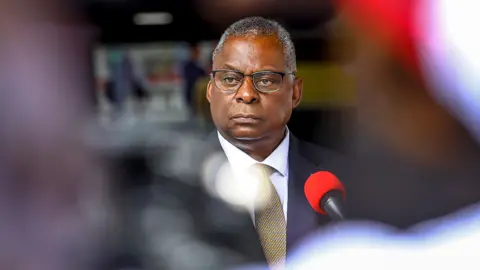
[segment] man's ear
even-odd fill
[[[211,79],[208,83],[206,93],[206,98],[210,104],[211,101],[213,88],[213,87]]]
[[[303,79],[301,78],[295,78],[294,84],[293,87],[292,104],[292,108],[296,108],[300,103],[302,98],[303,92]]]

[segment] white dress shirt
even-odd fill
[[[256,161],[244,152],[230,143],[218,132],[218,137],[222,148],[230,164],[235,177],[237,177],[241,180],[245,172],[252,166],[259,163],[267,165],[275,169],[270,178],[280,198],[283,208],[284,216],[287,221],[288,190],[289,164],[288,165],[289,143],[290,136],[287,128],[286,136],[280,144],[264,161],[260,162]],[[254,208],[252,204],[248,210],[253,221],[254,219]]]

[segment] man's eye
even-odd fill
[[[260,84],[264,86],[267,86],[273,83],[273,81],[268,79],[262,79],[261,81],[260,79]]]
[[[238,82],[238,80],[236,78],[232,77],[225,77],[223,80],[227,83],[231,84],[234,83]]]

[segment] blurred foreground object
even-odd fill
[[[480,201],[480,181],[478,181],[480,156],[479,147],[466,129],[472,126],[462,125],[443,104],[437,103],[436,90],[431,84],[432,79],[443,80],[425,76],[422,67],[422,61],[431,60],[422,58],[418,51],[425,37],[423,28],[417,25],[416,18],[423,18],[422,23],[429,17],[417,15],[421,1],[405,1],[345,0],[341,2],[341,19],[344,20],[353,37],[351,44],[355,54],[352,62],[348,64],[349,70],[355,78],[357,89],[357,139],[353,150],[358,158],[358,179],[350,189],[347,209],[351,218],[374,220],[386,223],[399,228],[406,228],[422,221],[443,216],[469,205]],[[422,3],[438,4],[434,1]],[[431,5],[430,12],[436,9]],[[422,14],[429,14],[424,10]]]
[[[137,269],[192,269],[219,270],[242,263],[256,262],[258,251],[254,244],[257,238],[247,211],[238,203],[242,195],[238,189],[235,194],[223,192],[225,180],[230,180],[230,171],[224,170],[227,159],[205,143],[203,136],[206,132],[191,123],[155,126],[139,124],[126,130],[105,130],[105,133],[92,137],[90,143],[96,147],[109,162],[115,182],[112,194],[119,222],[115,226],[115,240],[110,244],[111,252],[108,269],[120,269],[126,267]]]
[[[480,246],[480,232],[478,228],[480,224],[480,206],[476,205],[460,212],[440,219],[419,224],[407,232],[400,233],[391,227],[373,223],[359,223],[343,224],[312,235],[303,244],[297,252],[297,256],[293,263],[295,269],[302,270],[316,269],[321,267],[345,270],[367,267],[372,270],[435,269],[449,269],[459,267],[472,270],[478,268],[478,257],[477,253]]]
[[[479,22],[478,15],[480,8],[480,3],[462,0],[458,1],[441,1],[426,0],[419,5],[416,21],[425,36],[418,45],[418,49],[420,57],[422,70],[429,85],[433,96],[464,124],[471,132],[476,140],[480,142],[480,36],[471,27]]]
[[[394,121],[396,128],[387,121],[371,116],[369,120],[376,123],[370,134],[383,134],[377,138],[390,141],[386,148],[395,149],[389,153],[382,148],[364,150],[371,162],[375,162],[377,168],[372,167],[356,190],[350,206],[362,204],[358,218],[371,221],[345,223],[310,236],[298,251],[294,264],[296,269],[314,269],[320,267],[332,267],[338,269],[367,268],[374,269],[400,269],[419,268],[440,269],[455,268],[462,262],[465,269],[476,269],[480,234],[478,227],[480,223],[480,186],[478,164],[479,148],[464,130],[454,122],[450,115],[441,112],[442,107],[435,105],[435,100],[451,112],[473,135],[478,136],[478,81],[480,60],[477,55],[479,35],[466,30],[469,25],[479,21],[477,14],[480,10],[480,5],[465,1],[432,0],[418,1],[404,1],[344,0],[345,9],[349,9],[351,21],[360,24],[358,18],[367,18],[377,26],[368,28],[356,28],[358,36],[357,59],[365,59],[356,63],[355,68],[367,69],[361,75],[371,74],[361,85],[372,91],[369,107],[383,113],[382,117]],[[401,64],[395,71],[404,75],[402,83],[379,68],[388,63],[385,58]],[[369,198],[358,195],[364,185],[364,192],[369,192]],[[398,157],[415,157],[413,162]],[[376,150],[382,160],[372,154]],[[403,142],[403,149],[394,145]],[[410,102],[410,112],[404,109]],[[400,232],[397,227],[409,229]],[[415,153],[423,150],[424,156]],[[384,99],[371,100],[378,96]],[[396,17],[390,12],[398,12]],[[376,206],[380,202],[384,207]],[[388,19],[382,14],[389,14]]]
[[[57,1],[0,1],[0,38],[2,42],[0,49],[0,146],[2,150],[0,156],[0,268],[30,270],[93,269],[100,251],[107,221],[106,181],[102,173],[101,164],[82,142],[83,131],[89,116],[88,101],[85,94],[88,90],[85,61],[76,57],[85,57],[89,40],[88,30],[81,25],[64,0],[61,7]]]
[[[357,218],[370,221],[344,223],[311,236],[297,252],[296,269],[312,269],[320,267],[333,267],[337,269],[368,268],[372,269],[445,268],[456,268],[461,261],[466,269],[476,269],[476,251],[479,247],[480,195],[479,147],[464,129],[469,129],[474,135],[478,127],[472,120],[478,119],[476,110],[478,66],[477,51],[478,34],[471,32],[464,36],[466,25],[478,21],[477,17],[469,15],[480,12],[480,6],[467,1],[404,1],[347,0],[342,1],[346,18],[351,22],[356,35],[356,62],[351,66],[358,77],[359,90],[364,103],[359,104],[359,118],[361,123],[367,126],[359,153],[362,158],[362,180],[350,193],[349,211],[353,211]],[[359,23],[360,18],[369,19]]]
[[[349,22],[354,24],[357,31],[381,47],[382,51],[394,56],[399,63],[426,88],[427,93],[444,106],[454,115],[480,140],[479,126],[478,117],[480,110],[480,100],[477,88],[479,83],[475,76],[479,73],[480,54],[477,49],[479,40],[478,35],[468,30],[475,20],[476,12],[480,7],[477,3],[424,0],[407,0],[403,1],[389,0],[385,1],[369,0],[338,0],[344,16]]]

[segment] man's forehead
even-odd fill
[[[226,39],[224,43],[222,48],[221,53],[228,53],[232,50],[246,49],[245,48],[246,45],[248,48],[256,48],[269,49],[269,51],[274,51],[274,52],[283,54],[283,47],[281,43],[278,38],[274,35],[268,36],[260,35],[256,35],[252,33],[248,33],[243,36],[231,36]]]
[[[215,68],[219,68],[224,67],[225,64],[232,66],[238,66],[239,69],[254,68],[261,68],[268,65],[271,68],[283,70],[285,67],[285,59],[282,45],[276,36],[257,36],[252,34],[245,36],[234,36],[227,38],[218,56],[214,58],[214,63]]]

